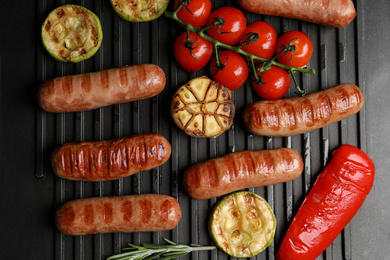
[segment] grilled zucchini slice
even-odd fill
[[[41,29],[41,36],[44,47],[54,59],[63,62],[71,62],[76,63],[89,58],[94,55],[101,45],[103,34],[99,18],[94,13],[83,7],[78,5],[68,4],[54,9],[48,16],[44,22]]]
[[[166,10],[170,0],[110,0],[110,2],[115,11],[120,17],[126,21],[133,22],[145,22],[154,20],[161,16]]]
[[[235,113],[235,107],[231,100],[231,91],[220,84],[212,80],[205,76],[203,76],[191,80],[183,86],[179,88],[173,97],[170,109],[173,119],[177,126],[187,134],[194,137],[216,137],[220,135],[229,128],[231,127]]]
[[[272,242],[274,238],[276,227],[276,218],[269,204],[260,196],[254,193],[246,191],[239,191],[226,196],[219,201],[214,207],[209,219],[209,232],[216,245],[230,256],[239,257],[251,257],[256,255],[267,248]]]

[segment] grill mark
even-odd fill
[[[48,33],[49,32],[51,27],[51,23],[49,19],[45,25],[45,29]]]
[[[274,171],[275,173],[274,165],[275,165],[274,161],[275,159],[271,152],[267,151],[265,151],[261,153],[261,159],[257,161],[260,163],[259,168],[263,170],[258,171],[261,172],[262,172],[266,175],[271,175]]]
[[[63,93],[69,95],[73,93],[73,87],[72,80],[72,76],[67,76],[63,77],[61,81],[61,85]]]
[[[312,104],[309,99],[304,99],[301,103],[300,109],[302,114],[302,120],[305,125],[310,127],[314,125],[314,114]]]
[[[94,222],[94,210],[93,205],[89,203],[89,204],[84,205],[84,210],[83,214],[84,218],[84,223],[87,225],[92,225]]]
[[[352,107],[352,105],[359,105],[361,104],[363,99],[362,98],[360,90],[358,88],[354,88],[352,92],[349,95],[349,101]]]
[[[47,91],[47,94],[52,95],[55,93],[55,84],[54,80],[56,79],[50,79],[52,80],[48,80],[45,84],[45,87]]]
[[[170,201],[168,200],[166,200],[160,205],[159,210],[159,222],[167,222],[167,221],[169,217],[169,213],[170,209],[172,206]]]
[[[140,83],[145,82],[146,82],[148,90],[149,89],[153,87],[153,80],[146,81],[146,73],[145,66],[138,66],[136,67],[138,78],[138,80],[135,80],[136,84],[135,89],[139,89],[141,88],[143,84]]]
[[[76,152],[77,156],[76,157],[78,161],[78,168],[80,176],[84,178],[89,178],[90,176],[90,171],[89,164],[90,166],[89,159],[89,151],[88,147],[87,147],[83,146],[85,147],[80,147]]]
[[[204,170],[204,172],[201,168],[202,172],[198,171],[197,172],[199,175],[199,177],[203,175],[205,173],[208,178],[208,180],[211,187],[215,187],[219,185],[219,180],[218,176],[217,169],[216,161],[213,160],[204,166],[206,166]],[[200,177],[199,179],[201,179]]]
[[[90,92],[92,88],[91,83],[91,74],[84,74],[80,76],[82,77],[81,80],[81,85],[83,93],[88,93]]]
[[[104,90],[109,88],[108,79],[108,74],[107,70],[104,70],[99,73],[100,75],[101,89]]]
[[[57,15],[58,19],[59,19],[65,15],[65,13],[63,9],[62,8],[58,9],[55,13]]]
[[[103,146],[99,147],[96,165],[97,169],[97,175],[102,178],[108,176],[109,166],[109,161],[107,152],[108,148],[106,146]]]
[[[150,220],[152,216],[152,211],[154,210],[153,205],[153,204],[150,200],[146,199],[143,199],[139,201],[140,210],[140,214],[141,220],[143,223],[148,223]]]
[[[345,89],[341,88],[339,89],[338,89],[336,94],[335,97],[335,110],[338,112],[342,114],[348,112],[349,108],[350,108],[349,95]]]
[[[61,153],[61,150],[60,152],[61,168],[64,175],[67,176],[72,176],[71,171],[71,157],[70,152],[71,154],[71,149],[69,148],[65,149],[63,149]]]
[[[333,110],[331,101],[329,97],[329,95],[323,94],[318,97],[319,111],[319,119],[328,120],[329,120],[333,113]]]
[[[61,221],[63,224],[63,225],[68,227],[72,226],[75,219],[75,214],[73,206],[69,205],[65,205],[61,210]]]
[[[123,220],[126,222],[130,222],[132,218],[133,214],[132,202],[130,201],[124,201],[121,206],[121,212],[123,216]]]
[[[281,113],[280,114],[281,116],[280,121],[285,123],[282,125],[286,127],[290,130],[293,130],[297,128],[297,126],[296,115],[292,104],[291,103],[283,102],[282,104],[281,102],[280,109]]]
[[[105,202],[103,205],[102,214],[104,221],[105,224],[108,224],[112,222],[113,220],[113,208],[111,203]]]
[[[291,153],[286,150],[282,149],[284,150],[280,150],[280,158],[282,158],[282,162],[281,164],[283,168],[282,170],[287,171],[285,172],[290,171],[294,169],[294,160],[291,154]]]
[[[122,86],[126,86],[127,84],[127,71],[126,67],[121,67],[117,69],[119,70],[118,71],[120,80],[120,85]]]
[[[276,105],[272,104],[273,105],[272,107],[270,103],[269,109],[264,110],[263,113],[264,124],[269,128],[273,130],[279,130],[280,126],[279,118],[280,116],[279,109]],[[267,106],[266,107],[267,109]]]
[[[250,116],[252,124],[255,128],[262,129],[263,127],[262,112],[261,108],[255,106],[255,109],[252,108],[250,114]]]

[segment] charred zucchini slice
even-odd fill
[[[231,256],[238,257],[252,257],[264,250],[272,243],[275,234],[276,226],[276,218],[269,204],[260,196],[254,193],[246,191],[241,191],[230,194],[221,199],[215,206],[209,220],[209,231],[211,236],[218,247]]]
[[[162,15],[165,11],[169,3],[169,0],[110,0],[110,2],[115,11],[120,17],[126,21],[133,22],[145,22],[150,21],[156,19]]]
[[[172,117],[177,126],[187,134],[194,137],[216,137],[220,135],[232,125],[235,112],[235,107],[231,100],[231,91],[220,84],[212,80],[205,76],[202,76],[191,80],[186,84],[178,89],[173,98],[170,109]]]
[[[48,16],[42,26],[41,31],[41,36],[44,47],[54,59],[64,62],[71,62],[76,63],[89,58],[94,55],[101,45],[103,35],[99,18],[93,13],[84,7],[76,5],[68,4],[54,9]]]

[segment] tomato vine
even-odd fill
[[[166,11],[164,15],[168,18],[176,21],[187,29],[187,34],[190,30],[206,40],[212,43],[214,47],[216,60],[216,66],[220,69],[223,65],[220,61],[218,48],[220,48],[233,51],[243,56],[247,57],[250,61],[253,71],[256,71],[255,61],[259,61],[263,63],[260,69],[257,70],[260,72],[264,72],[271,68],[272,65],[280,67],[286,70],[290,73],[292,77],[299,95],[304,96],[306,95],[306,91],[300,88],[294,74],[296,72],[307,73],[315,75],[315,71],[312,69],[289,66],[278,62],[276,60],[279,55],[288,51],[294,50],[294,45],[284,46],[282,50],[276,55],[270,59],[266,59],[247,52],[242,50],[242,46],[251,42],[256,41],[258,37],[257,33],[252,33],[248,38],[248,39],[239,45],[230,45],[226,44],[214,39],[205,33],[211,27],[216,25],[221,26],[224,24],[224,19],[219,17],[215,19],[215,22],[209,25],[202,28],[198,28],[180,19],[177,14],[181,7],[187,3],[184,0],[179,7],[173,12]],[[261,84],[262,81],[258,73],[254,73],[255,81]]]

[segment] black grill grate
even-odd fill
[[[193,77],[209,74],[206,69],[192,75],[187,74],[174,62],[172,46],[175,38],[184,29],[164,17],[149,23],[128,23],[121,20],[113,11],[108,1],[99,0],[93,1],[84,0],[75,2],[95,12],[102,21],[104,40],[97,54],[88,60],[75,65],[55,62],[44,50],[41,45],[37,43],[37,81],[42,82],[47,79],[64,75],[96,71],[124,65],[147,63],[157,64],[165,71],[167,78],[166,88],[159,96],[146,100],[100,108],[92,111],[61,114],[47,113],[38,108],[36,112],[37,120],[36,153],[36,178],[51,178],[55,187],[53,197],[54,209],[66,201],[77,198],[145,193],[159,193],[175,196],[179,201],[184,215],[177,228],[172,231],[155,233],[107,234],[79,237],[62,236],[53,226],[55,259],[102,259],[117,252],[129,242],[136,244],[147,242],[161,243],[164,237],[179,243],[194,243],[207,245],[212,243],[207,231],[207,220],[210,209],[217,200],[193,201],[185,194],[181,182],[183,170],[194,163],[234,151],[283,147],[295,148],[304,158],[305,168],[301,177],[291,182],[264,187],[248,189],[266,198],[274,210],[278,220],[277,232],[274,242],[265,252],[258,255],[255,259],[273,259],[281,239],[301,202],[317,176],[327,162],[331,151],[344,142],[366,149],[365,110],[346,120],[306,134],[284,138],[269,138],[251,135],[244,130],[241,114],[246,105],[258,100],[248,84],[233,93],[233,100],[236,105],[236,116],[233,127],[217,139],[198,139],[187,136],[174,125],[169,113],[169,102],[176,89]],[[56,145],[71,141],[101,140],[148,132],[156,132],[165,136],[172,143],[172,155],[170,160],[161,167],[120,180],[101,183],[75,182],[54,178],[50,166],[50,154]],[[312,38],[315,49],[309,67],[316,70],[318,76],[298,75],[299,84],[310,93],[343,82],[356,83],[365,92],[365,85],[361,73],[364,41],[358,41],[364,33],[364,24],[362,20],[363,0],[355,4],[359,17],[348,26],[339,30],[293,20],[245,13],[249,23],[259,20],[265,20],[274,26],[279,35],[283,32],[297,29],[306,33]],[[351,259],[351,227],[347,227],[320,259]],[[37,20],[40,25],[48,13],[57,6],[71,2],[42,0],[37,2]],[[194,253],[182,259],[229,259],[226,255],[219,251]],[[234,0],[212,0],[213,8],[226,5],[239,6]],[[287,96],[294,96],[293,89]]]

